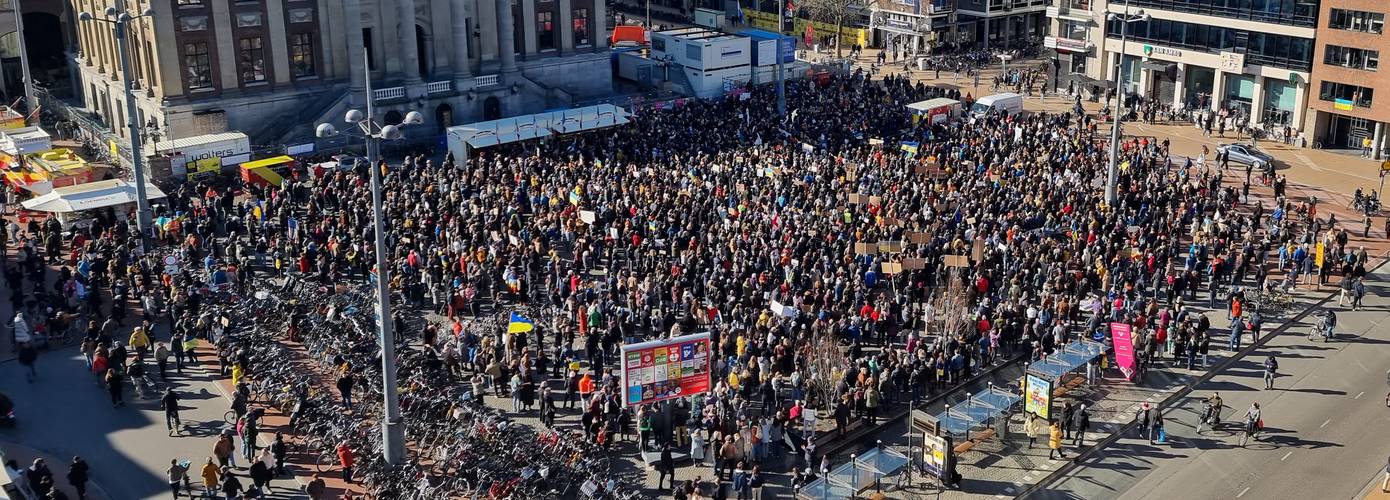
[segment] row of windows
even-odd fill
[[[1212,53],[1230,51],[1244,54],[1249,64],[1266,65],[1301,71],[1310,71],[1313,55],[1313,40],[1304,38],[1248,31],[1231,28],[1194,24],[1162,19],[1132,22],[1126,29],[1130,40]],[[1119,38],[1122,21],[1107,21],[1107,36]]]
[[[555,50],[558,38],[556,34],[555,13],[551,12],[537,12],[536,17],[538,51]],[[589,10],[584,8],[572,10],[572,37],[571,41],[573,46],[586,46],[591,44],[589,37]]]
[[[1315,0],[1133,0],[1132,5],[1139,7],[1150,7],[1159,9],[1193,13],[1293,26],[1315,27],[1319,2]]]
[[[1333,8],[1330,12],[1328,23],[1328,28],[1363,32],[1379,34],[1383,32],[1385,15],[1381,13],[1348,10]]]
[[[260,36],[238,39],[237,50],[237,65],[242,85],[264,83],[267,78],[265,62],[265,42]],[[186,73],[185,81],[189,90],[209,89],[213,88],[213,77],[208,42],[199,41],[184,43],[184,66]],[[316,75],[314,60],[314,39],[311,33],[292,33],[289,38],[290,71],[293,78],[311,77]]]
[[[1333,45],[1326,45],[1324,64],[1373,71],[1378,70],[1378,59],[1379,51],[1374,50],[1344,47]]]
[[[1327,81],[1321,83],[1319,98],[1324,101],[1334,102],[1338,100],[1350,101],[1354,106],[1361,107],[1371,107],[1373,94],[1374,89],[1363,87]]]

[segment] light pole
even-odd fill
[[[142,161],[140,131],[142,125],[133,87],[134,80],[129,59],[129,49],[128,32],[131,22],[138,18],[151,17],[154,13],[153,9],[148,8],[136,17],[125,11],[125,0],[117,0],[116,5],[105,9],[103,18],[94,17],[90,12],[81,12],[78,17],[80,21],[88,22],[97,21],[113,25],[121,67],[123,84],[126,102],[126,116],[132,159],[132,167],[136,191],[137,217],[137,226],[140,233],[140,247],[143,252],[149,250],[152,224],[148,198],[146,192],[146,178]]]
[[[381,171],[378,162],[380,140],[396,140],[403,137],[401,127],[423,123],[423,116],[417,111],[408,112],[400,125],[380,125],[373,121],[373,93],[370,74],[366,69],[366,114],[356,109],[347,110],[344,121],[359,128],[359,135],[365,139],[370,173],[374,222],[377,307],[377,331],[382,360],[384,405],[383,438],[383,458],[388,464],[397,465],[403,459],[405,452],[404,430],[401,423],[394,357],[393,323],[390,313],[390,298],[387,253],[384,234],[384,221]],[[337,129],[331,123],[321,123],[316,128],[316,136],[322,138],[338,135]]]
[[[786,105],[784,71],[784,57],[782,52],[783,40],[785,36],[785,16],[786,0],[776,0],[779,6],[778,21],[778,38],[776,39],[775,52],[777,79],[777,103],[779,116],[785,119],[786,115]]]
[[[1106,20],[1121,20],[1121,44],[1114,75],[1116,105],[1112,125],[1112,135],[1110,143],[1107,173],[1107,180],[1105,188],[1105,204],[1113,207],[1116,201],[1116,191],[1118,163],[1117,157],[1119,148],[1122,109],[1121,76],[1124,65],[1124,58],[1127,39],[1127,25],[1134,22],[1147,21],[1150,16],[1141,10],[1132,15],[1128,14],[1129,2],[1126,0],[1123,14],[1107,13]]]

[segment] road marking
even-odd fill
[[[1009,487],[1004,490],[1005,492],[1010,494],[1014,493],[1015,489],[1013,487]]]
[[[1306,156],[1300,153],[1293,153],[1293,156],[1302,162],[1306,166],[1312,170],[1320,172],[1324,170],[1324,169],[1320,167],[1314,162]]]
[[[1358,399],[1364,395],[1366,393],[1363,391],[1359,393],[1354,398],[1354,399]]]
[[[1281,459],[1281,461],[1284,461],[1291,456],[1292,452],[1293,451],[1288,451]]]
[[[1331,419],[1329,419],[1319,426],[1319,428],[1323,428],[1324,427],[1329,423],[1330,423]]]
[[[1248,487],[1245,487],[1236,497],[1236,498],[1240,498],[1241,497],[1245,494],[1252,488]]]

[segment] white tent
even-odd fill
[[[121,179],[113,179],[57,188],[46,194],[21,202],[24,208],[30,210],[63,213],[95,209],[136,202],[136,185]],[[152,184],[146,183],[145,187],[147,198],[151,200],[165,198],[166,194]]]
[[[622,108],[608,103],[594,106],[547,112],[451,127],[447,129],[448,147],[455,157],[460,159],[465,158],[468,148],[480,148],[539,138],[552,135],[579,132],[627,124],[631,115]]]

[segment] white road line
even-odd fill
[[[1236,498],[1240,498],[1241,497],[1245,494],[1252,488],[1248,487],[1245,487],[1236,497]]]
[[[1329,419],[1319,426],[1319,428],[1323,428],[1324,427],[1329,423],[1330,423],[1331,419]]]
[[[1293,451],[1288,451],[1281,459],[1281,461],[1284,461],[1291,456],[1292,452]]]
[[[1009,487],[1004,490],[1007,493],[1011,494],[1015,492],[1015,490],[1013,487]]]
[[[1359,393],[1354,398],[1354,399],[1358,399],[1364,395],[1366,393],[1363,391]]]

